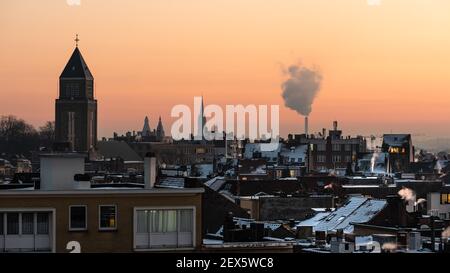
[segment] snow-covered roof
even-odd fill
[[[271,160],[274,158],[278,158],[278,156],[281,150],[282,145],[277,145],[277,149],[276,149],[272,151],[261,151],[261,143],[248,143],[245,145],[244,158],[249,159],[253,158],[253,153],[255,152],[259,152],[261,153],[261,157],[270,159]]]
[[[217,176],[205,182],[204,184],[210,188],[215,191],[218,191],[223,185],[226,181],[224,177],[220,176]]]
[[[343,229],[345,233],[353,233],[353,227],[352,223],[365,223],[369,221],[383,209],[387,206],[387,200],[379,200],[362,197],[351,197],[344,206],[337,209],[326,217],[319,221],[315,228],[316,231],[335,231],[339,229]]]
[[[283,147],[281,150],[281,155],[284,157],[289,159],[289,162],[291,159],[295,159],[296,161],[300,158],[302,159],[302,163],[306,161],[308,145],[298,145],[298,146],[288,147]]]
[[[184,184],[185,180],[183,177],[161,177],[159,183],[158,182],[158,187],[171,188],[184,188]]]
[[[405,144],[409,142],[410,138],[410,134],[387,134],[383,135],[383,144],[390,146],[398,147],[399,146],[403,146],[403,144]]]
[[[316,226],[323,220],[332,213],[330,212],[320,212],[313,216],[313,217],[306,220],[302,221],[295,226],[298,227],[313,227],[313,231],[314,231],[314,227]]]
[[[197,168],[199,175],[195,177],[206,178],[209,176],[207,175],[212,175],[214,173],[213,168],[213,164],[196,164],[195,167]]]

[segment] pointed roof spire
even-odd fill
[[[93,80],[93,77],[80,51],[78,47],[79,38],[78,37],[78,33],[75,40],[76,44],[76,45],[75,49],[72,54],[63,71],[60,76],[60,78],[81,78],[86,79]]]
[[[161,118],[161,117],[160,115],[159,119],[156,132],[157,133],[157,137],[161,139],[165,137],[165,134]]]
[[[147,116],[146,116],[144,120],[144,125],[141,133],[143,137],[144,136],[150,136],[151,133],[149,124],[149,120]]]

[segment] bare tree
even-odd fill
[[[11,115],[6,116],[0,116],[0,152],[8,154],[28,154],[29,152],[37,149],[39,145],[39,135],[33,126],[27,123],[23,120]]]

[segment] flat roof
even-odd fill
[[[204,188],[161,188],[147,189],[125,188],[112,188],[104,189],[99,188],[95,189],[64,190],[0,190],[0,196],[42,196],[75,195],[160,195],[177,194],[181,195],[186,194],[196,194],[204,192]]]
[[[71,152],[67,152],[63,153],[45,153],[39,154],[39,157],[47,157],[64,158],[83,158],[87,157],[86,154]]]

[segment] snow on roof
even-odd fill
[[[223,185],[226,181],[224,177],[220,176],[217,176],[205,182],[204,184],[210,188],[215,191],[218,191]]]
[[[307,155],[307,151],[308,147],[307,145],[297,145],[299,146],[294,146],[290,148],[285,148],[284,146],[281,150],[281,155],[284,157],[289,158],[289,160],[292,158],[296,159],[301,158],[305,161],[304,159],[305,159]]]
[[[404,144],[408,143],[408,142],[410,138],[410,134],[385,134],[383,137],[383,144],[390,146],[401,146]]]
[[[184,184],[185,180],[183,177],[161,177],[157,187],[174,188],[184,188]]]
[[[255,221],[254,219],[242,218],[235,217],[233,218],[239,226],[241,226],[245,225],[250,226],[250,223],[254,223]],[[279,223],[264,222],[264,228],[266,229],[270,229],[273,231],[280,227],[283,224]]]
[[[209,175],[213,174],[214,173],[213,168],[213,164],[197,164],[195,165],[200,175],[197,177],[205,178]]]
[[[278,158],[282,145],[277,145],[277,149],[276,149],[272,151],[261,151],[261,143],[248,143],[245,145],[244,158],[249,159],[253,158],[253,153],[255,152],[259,152],[261,153],[261,157],[266,158],[272,159],[274,158]]]
[[[314,231],[314,227],[316,226],[323,220],[332,213],[330,212],[320,212],[313,216],[313,217],[306,220],[302,221],[295,226],[298,227],[306,227],[310,226],[313,227],[313,231]]]
[[[315,231],[334,231],[338,229],[343,229],[345,233],[353,233],[353,227],[352,223],[365,223],[369,221],[383,209],[387,204],[386,200],[379,200],[371,199],[363,197],[351,197],[344,206],[337,209],[319,222],[315,227]]]

